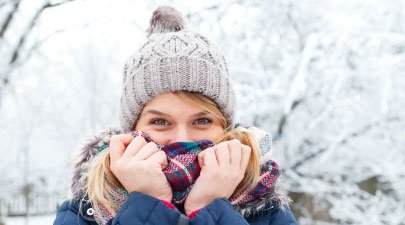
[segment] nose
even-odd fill
[[[181,126],[176,129],[174,134],[173,135],[173,139],[172,137],[171,143],[176,142],[191,142],[193,141],[191,135],[191,133],[187,127]]]

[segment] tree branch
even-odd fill
[[[16,46],[12,52],[8,62],[8,66],[5,70],[0,72],[0,107],[1,105],[1,100],[4,88],[8,86],[10,82],[10,76],[11,72],[16,64],[20,59],[21,51],[25,44],[27,39],[36,25],[38,21],[44,10],[49,8],[56,7],[70,2],[77,1],[75,0],[66,0],[56,3],[50,3],[49,1],[43,4],[37,11],[34,16],[31,20],[23,33],[20,37],[18,41]],[[6,22],[2,26],[1,35],[0,40],[3,35],[7,30],[12,19],[14,14],[17,12],[18,6],[21,0],[18,0],[15,4],[11,14],[7,18]]]
[[[10,24],[12,20],[18,9],[19,5],[21,1],[22,0],[16,0],[18,1],[14,1],[13,9],[10,11],[5,20],[2,26],[1,25],[0,34],[0,40],[2,39]],[[4,5],[5,3],[1,4]]]
[[[71,2],[76,1],[74,0],[64,0],[66,1],[62,1],[57,3],[49,3],[49,2],[44,5],[43,7],[44,9],[58,6]]]
[[[312,160],[319,156],[328,150],[335,148],[335,147],[346,143],[352,139],[361,135],[365,133],[375,127],[381,124],[381,120],[376,122],[370,123],[359,129],[350,133],[339,139],[335,142],[329,145],[330,146],[323,147],[314,152],[309,154],[310,155],[305,156],[301,159],[296,162],[291,166],[290,165],[289,170],[293,170],[295,171],[302,165],[310,160]]]
[[[293,7],[294,6],[291,2],[288,4],[287,17],[287,18],[291,25],[293,29],[296,33],[298,37],[299,45],[300,52],[301,51],[303,51],[304,47],[304,35],[303,35],[297,22],[293,17],[292,15]]]
[[[289,90],[285,105],[284,104],[283,114],[278,124],[277,131],[273,139],[276,141],[283,135],[283,131],[286,124],[287,124],[288,118],[291,114],[293,110],[305,100],[305,95],[304,93],[307,89],[307,85],[305,80],[306,74],[306,68],[310,60],[313,55],[313,50],[318,41],[316,35],[317,34],[311,34],[307,39],[300,61],[296,74],[289,88]]]
[[[9,64],[13,64],[19,57],[21,48],[23,47],[28,36],[30,34],[37,23],[44,10],[53,7],[59,6],[65,4],[69,2],[76,1],[74,0],[67,0],[57,3],[50,3],[48,2],[43,5],[36,13],[30,22],[26,30],[20,38],[16,47],[13,52],[9,62]]]

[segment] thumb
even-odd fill
[[[203,151],[199,153],[198,156],[198,163],[201,169],[203,167],[204,163],[204,159],[206,152],[207,151]]]

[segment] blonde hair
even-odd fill
[[[252,149],[250,158],[244,177],[236,189],[233,195],[240,193],[255,186],[259,178],[260,169],[259,148],[257,141],[251,133],[247,130],[236,130],[232,128],[230,124],[227,124],[226,119],[218,108],[217,104],[208,98],[201,94],[187,91],[176,91],[174,94],[193,104],[197,104],[210,113],[216,118],[216,122],[220,124],[224,128],[224,132],[213,140],[214,144],[234,139],[238,139],[243,144],[248,146]],[[113,201],[111,194],[117,188],[124,188],[122,185],[110,170],[110,158],[108,148],[95,157],[90,167],[87,186],[87,193],[89,200],[95,209],[99,211],[99,205],[103,205],[111,214],[115,216],[118,210],[118,206]]]

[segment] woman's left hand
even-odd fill
[[[198,155],[198,159],[201,170],[200,175],[196,181],[186,200],[184,207],[187,215],[196,210],[204,207],[217,198],[229,198],[233,193],[238,185],[243,179],[246,168],[248,164],[251,152],[251,148],[249,146],[241,144],[240,140],[232,139],[234,140],[222,142],[210,148],[207,148]]]

